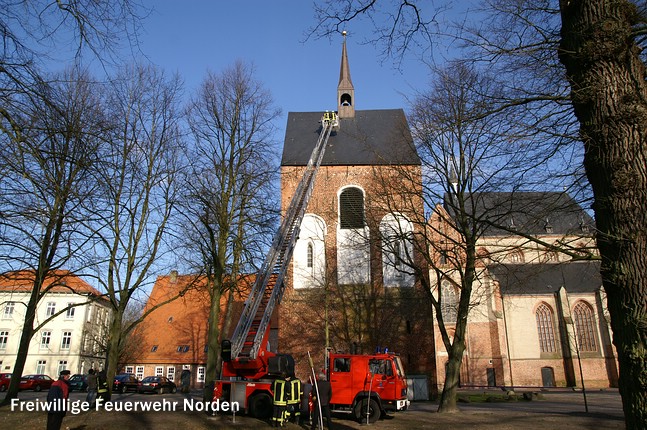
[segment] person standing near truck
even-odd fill
[[[326,418],[327,426],[329,430],[333,430],[330,406],[330,401],[332,397],[332,388],[330,383],[326,378],[326,374],[320,373],[317,380],[315,389],[312,390],[314,401],[315,409],[312,422],[311,430],[315,430],[319,421],[320,411],[321,409],[321,416]]]
[[[298,423],[300,419],[302,390],[302,385],[300,380],[293,375],[288,378],[287,383],[288,396],[287,399],[287,406],[286,421],[292,421]]]
[[[273,399],[273,408],[272,427],[282,427],[284,424],[287,406],[287,388],[286,373],[282,372],[278,378],[274,380],[272,385]]]

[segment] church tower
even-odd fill
[[[337,88],[337,112],[340,126],[330,134],[295,245],[290,269],[285,278],[286,289],[277,318],[278,351],[290,351],[297,363],[297,374],[308,375],[308,351],[324,351],[326,347],[339,351],[372,352],[380,345],[400,353],[409,372],[427,373],[433,360],[433,342],[426,337],[428,324],[420,322],[429,317],[426,295],[415,275],[401,263],[420,260],[413,241],[424,222],[424,204],[420,190],[421,165],[403,109],[355,109],[355,91],[350,72],[345,32],[343,35],[341,63]],[[326,106],[317,112],[288,112],[281,167],[281,208],[286,211],[308,166],[313,148],[320,136],[322,119]]]
[[[340,75],[337,92],[338,112],[339,118],[355,118],[354,99],[354,87],[351,79],[346,44],[346,31],[342,32],[344,38],[342,48],[341,64],[340,69]]]

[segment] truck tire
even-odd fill
[[[251,396],[248,400],[248,405],[249,415],[253,417],[261,419],[270,418],[272,415],[273,407],[273,403],[272,399],[268,393],[258,393]]]
[[[359,423],[366,423],[367,417],[367,413],[369,423],[374,423],[380,419],[381,415],[381,411],[379,405],[377,401],[373,399],[364,398],[358,402],[355,406],[354,411],[354,415]]]

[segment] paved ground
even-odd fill
[[[555,390],[542,393],[543,400],[505,402],[460,403],[460,413],[450,414],[440,414],[436,413],[438,402],[414,402],[409,411],[392,415],[369,426],[362,425],[343,415],[334,416],[335,430],[357,429],[370,427],[379,430],[414,429],[472,429],[497,430],[584,429],[607,430],[625,428],[620,397],[616,390],[593,391],[587,392],[588,413],[586,412],[583,393],[564,390]],[[201,430],[214,429],[256,429],[271,428],[267,422],[241,416],[223,415],[213,417],[201,412],[190,412],[179,409],[174,412],[120,412],[94,411],[66,415],[63,427],[72,430],[187,429]],[[4,429],[32,429],[45,428],[46,414],[42,412],[12,411],[9,407],[0,408],[0,426]],[[117,402],[148,400],[153,401],[183,402],[183,394],[147,395],[126,394],[114,396],[113,400]],[[23,392],[19,397],[23,401],[46,398],[46,393]],[[72,400],[85,398],[82,393],[73,393]],[[298,430],[300,426],[289,424],[287,430]],[[485,392],[500,395],[501,391]]]

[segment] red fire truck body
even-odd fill
[[[407,384],[401,360],[395,353],[383,353],[363,355],[330,353],[327,361],[328,375],[332,388],[331,410],[350,413],[360,422],[375,422],[386,413],[406,410],[410,404],[407,398]],[[213,399],[238,403],[240,409],[249,415],[259,418],[268,418],[272,411],[272,383],[276,376],[283,371],[289,373],[295,368],[291,356],[262,350],[258,357],[266,357],[266,374],[259,376],[257,370],[253,379],[242,377],[239,369],[240,363],[236,361],[224,361],[223,366],[223,377],[216,382]]]
[[[329,378],[332,388],[331,410],[350,412],[359,422],[375,422],[384,413],[407,410],[409,403],[407,396],[407,384],[401,360],[395,353],[379,353],[370,355],[336,354],[330,354],[328,363]]]

